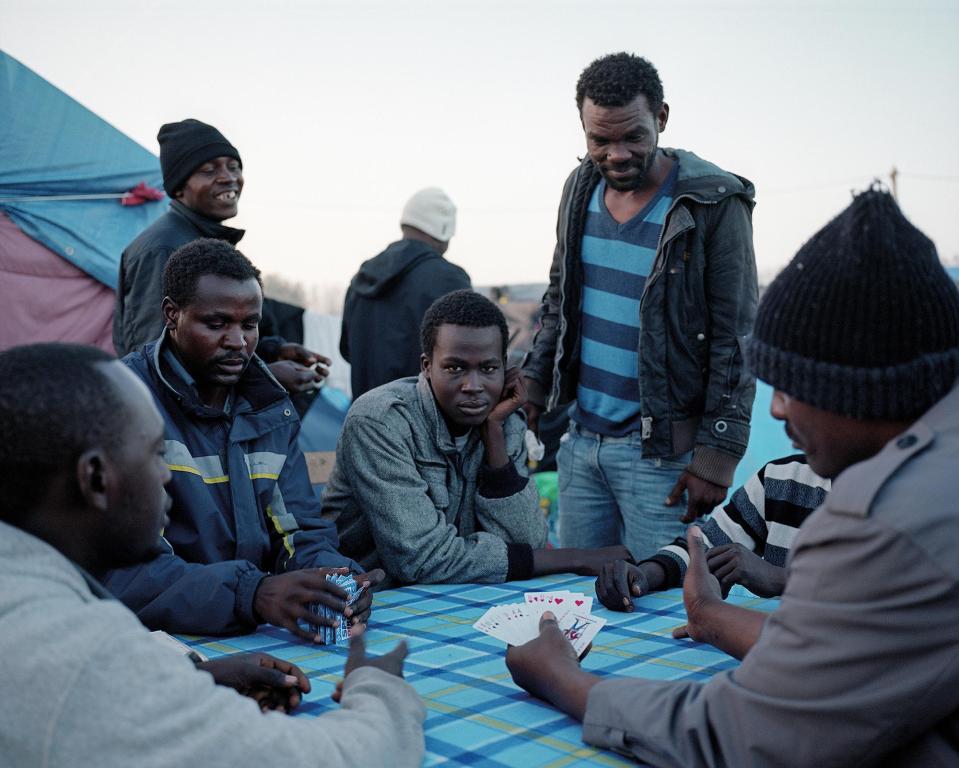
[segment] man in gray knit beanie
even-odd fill
[[[834,479],[831,494],[803,525],[793,544],[781,606],[768,616],[723,602],[718,581],[708,572],[699,528],[689,532],[690,563],[683,586],[690,636],[746,655],[741,666],[704,683],[599,678],[584,671],[553,620],[544,619],[538,639],[507,651],[507,664],[516,683],[584,722],[584,741],[626,752],[653,766],[959,765],[959,656],[956,652],[956,627],[959,623],[959,504],[955,478],[959,463],[959,292],[940,265],[933,243],[907,221],[890,195],[874,188],[856,197],[850,207],[813,237],[766,291],[746,353],[754,373],[775,387],[772,410],[817,473]]]

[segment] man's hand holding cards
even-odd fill
[[[330,645],[348,642],[350,637],[352,625],[346,621],[343,615],[327,605],[318,602],[309,604],[309,610],[312,615],[321,617],[338,622],[336,627],[325,624],[313,624],[304,622],[306,628],[320,637],[322,643]],[[346,605],[351,607],[365,590],[365,586],[359,586],[351,574],[328,573],[325,577],[347,593]]]
[[[540,618],[547,609],[556,616],[559,628],[570,642],[578,656],[582,655],[607,620],[591,615],[592,598],[580,593],[558,591],[554,592],[535,592],[525,593],[525,602],[491,607],[473,626],[478,630],[512,645],[521,645],[538,636]]]

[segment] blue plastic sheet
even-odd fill
[[[5,52],[0,53],[0,207],[25,233],[111,288],[116,287],[120,256],[127,244],[167,209],[168,200],[152,201],[135,206],[122,206],[119,199],[142,182],[162,190],[162,175],[157,157]]]

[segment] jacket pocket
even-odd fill
[[[427,486],[427,494],[436,508],[445,512],[450,507],[450,499],[448,487],[446,466],[433,463],[424,463],[416,462],[417,470]]]

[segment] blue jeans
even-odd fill
[[[623,437],[608,437],[590,431],[571,421],[569,429],[562,437],[557,457],[559,498],[559,539],[562,547],[590,548],[624,544],[637,561],[647,558],[685,532],[686,528],[679,518],[685,512],[686,496],[675,506],[666,507],[663,502],[692,458],[690,453],[665,459],[643,458],[639,432]]]

